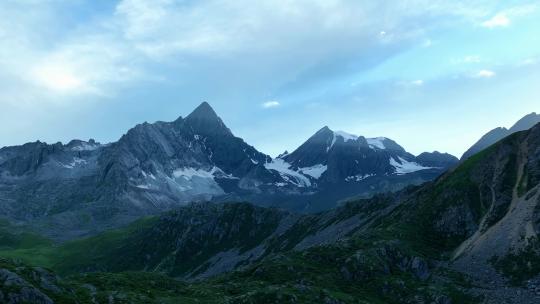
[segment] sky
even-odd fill
[[[483,134],[498,126],[509,127],[523,115],[540,111],[540,1],[456,1],[418,0],[395,1],[295,0],[120,0],[1,0],[0,5],[0,146],[15,145],[37,140],[51,143],[93,138],[103,143],[115,141],[130,128],[141,122],[170,121],[189,114],[201,101],[208,101],[234,133],[261,151],[274,156],[286,150],[292,151],[323,126],[367,137],[383,136],[391,138],[413,154],[437,150],[459,156]]]

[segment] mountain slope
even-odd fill
[[[540,115],[533,112],[525,116],[519,120],[509,129],[501,127],[496,128],[490,131],[483,136],[472,146],[462,155],[461,160],[464,160],[468,158],[502,139],[516,132],[527,130],[534,126],[535,124],[540,123]]]
[[[508,280],[522,288],[526,280],[535,287],[540,281],[540,250],[538,245],[538,231],[540,231],[540,197],[540,123],[529,130],[515,133],[470,158],[457,168],[442,176],[430,186],[420,189],[416,195],[401,205],[394,214],[384,220],[384,230],[402,234],[415,249],[433,257],[442,256],[452,259],[451,267],[470,276],[480,288],[476,291],[488,297],[488,303],[499,303],[502,298],[518,303],[534,303],[534,296],[520,288],[510,289]]]
[[[223,204],[201,203],[194,203],[174,211],[168,212],[158,217],[148,217],[137,221],[124,228],[103,233],[93,237],[68,242],[58,246],[41,242],[33,248],[9,247],[0,251],[0,255],[20,258],[30,261],[47,261],[47,266],[63,273],[76,273],[82,271],[155,271],[182,278],[204,278],[232,270],[244,265],[248,265],[272,254],[292,250],[304,250],[311,247],[335,242],[359,229],[389,207],[393,196],[384,196],[348,205],[319,215],[299,215],[276,209],[258,207],[248,203],[227,203]]]
[[[63,273],[76,273],[80,271],[120,271],[129,270],[159,272],[186,279],[205,279],[190,287],[197,289],[204,286],[213,292],[211,297],[229,297],[240,303],[279,303],[339,301],[343,303],[422,303],[536,303],[535,293],[521,287],[527,279],[529,286],[537,286],[539,264],[538,234],[540,223],[540,124],[529,130],[516,133],[472,157],[432,182],[393,193],[348,203],[334,210],[312,215],[297,215],[274,209],[266,209],[243,203],[229,204],[195,204],[133,224],[127,228],[54,247],[44,244],[35,248],[1,251],[0,255],[18,257],[30,261],[48,261],[49,266]],[[79,282],[96,281],[93,275],[82,275]],[[116,281],[122,274],[105,274],[115,284],[121,284]],[[510,286],[508,279],[519,286]]]
[[[400,196],[388,195],[350,203],[340,208],[317,215],[294,215],[278,210],[266,209],[243,203],[218,205],[214,204],[194,204],[156,218],[149,218],[122,229],[55,247],[42,247],[11,252],[14,256],[32,262],[49,260],[48,266],[61,272],[71,274],[67,281],[59,280],[63,289],[47,290],[36,283],[33,287],[52,297],[68,297],[70,288],[83,288],[78,294],[82,303],[90,302],[92,297],[120,299],[129,298],[131,303],[160,302],[158,298],[149,301],[146,296],[157,294],[170,297],[189,297],[212,303],[227,299],[232,303],[359,303],[403,303],[404,298],[411,302],[420,299],[445,303],[452,300],[461,303],[473,303],[472,299],[456,286],[433,279],[435,272],[424,258],[409,250],[400,241],[370,238],[370,231],[382,216],[392,212],[400,201]],[[199,279],[185,287],[183,282],[171,283],[155,273],[164,273],[180,279]],[[3,265],[10,271],[25,269],[21,265],[13,266]],[[153,273],[131,272],[123,274],[125,270],[142,270]],[[97,270],[112,271],[116,273],[93,273]],[[10,252],[0,251],[0,255],[7,256]],[[42,253],[46,258],[36,259]],[[410,195],[410,190],[400,195]],[[82,271],[91,273],[77,274]]]
[[[517,133],[494,145],[469,159],[455,169],[448,172],[432,183],[422,188],[412,197],[400,207],[398,212],[390,219],[399,218],[398,223],[409,222],[412,226],[425,231],[430,231],[431,237],[424,239],[432,245],[436,245],[445,250],[452,250],[461,244],[465,245],[453,254],[458,257],[466,252],[465,248],[470,247],[463,241],[476,239],[475,234],[483,234],[506,217],[513,217],[513,212],[517,212],[516,203],[522,207],[527,204],[517,203],[523,199],[536,201],[536,193],[540,179],[540,141],[540,124],[527,131]],[[533,220],[537,213],[528,210],[529,220]],[[512,226],[527,227],[526,223],[516,223]],[[409,209],[414,205],[415,210]],[[439,240],[435,244],[432,240]]]

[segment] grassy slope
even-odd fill
[[[460,283],[452,284],[420,280],[409,272],[398,269],[392,262],[378,256],[377,252],[369,249],[385,244],[374,236],[365,235],[344,243],[328,246],[316,247],[304,252],[285,252],[275,257],[270,257],[244,270],[223,275],[213,279],[193,284],[182,283],[156,273],[133,272],[76,274],[67,277],[64,283],[75,292],[79,301],[83,303],[90,299],[88,288],[81,287],[87,283],[97,288],[95,298],[102,300],[112,295],[131,303],[172,303],[180,301],[190,303],[196,300],[200,303],[220,303],[225,298],[231,303],[309,303],[339,300],[344,303],[401,303],[402,299],[419,296],[427,300],[433,300],[443,294],[449,295],[452,299],[461,303],[472,303],[473,299],[469,298],[456,288]],[[38,242],[35,247],[19,249],[7,249],[0,251],[0,255],[19,258],[33,265],[45,266],[67,274],[72,269],[95,261],[98,265],[134,234],[139,233],[154,224],[156,218],[148,218],[137,222],[125,228],[104,233],[98,236],[72,242],[59,246]],[[343,268],[349,258],[358,252],[363,252],[367,258],[366,263],[361,266],[368,269],[366,277],[351,279],[344,277]],[[351,210],[371,210],[374,206],[368,206],[364,201],[361,205],[352,203],[338,217]],[[406,255],[415,254],[406,243],[400,243],[398,249]]]
[[[150,226],[156,219],[156,217],[147,217],[136,221],[124,228],[112,230],[103,233],[96,236],[73,241],[60,245],[55,244],[49,240],[34,234],[26,232],[19,234],[14,234],[9,231],[13,229],[6,225],[4,230],[0,229],[0,256],[8,258],[18,259],[23,261],[29,265],[47,267],[61,273],[66,273],[73,269],[78,267],[82,262],[85,265],[95,262],[99,268],[99,261],[109,258],[114,250],[134,233]]]

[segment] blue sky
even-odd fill
[[[209,101],[235,134],[265,153],[275,155],[286,149],[292,150],[323,126],[369,137],[384,136],[394,139],[412,153],[439,150],[459,156],[486,131],[498,126],[509,126],[525,114],[540,111],[540,3],[536,1],[437,1],[418,0],[400,1],[285,0],[281,1],[206,0],[126,0],[118,1],[4,0],[0,5],[0,147],[38,140],[52,142],[93,138],[102,142],[115,141],[132,126],[145,121],[170,120],[186,115],[202,101]]]

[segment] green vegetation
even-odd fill
[[[156,217],[147,217],[136,221],[124,228],[108,231],[93,237],[72,241],[61,245],[55,244],[51,241],[45,238],[29,232],[13,233],[8,231],[15,229],[11,226],[5,226],[5,230],[0,228],[0,256],[20,260],[29,265],[47,267],[53,269],[62,274],[68,273],[84,265],[95,263],[97,269],[101,266],[101,261],[116,255],[112,252],[131,235],[148,227],[156,220]]]
[[[370,243],[357,239],[337,245],[315,247],[302,252],[289,252],[268,257],[242,270],[222,275],[212,279],[191,283],[180,281],[158,273],[138,272],[103,273],[103,272],[76,274],[50,283],[59,287],[57,291],[44,289],[40,284],[41,279],[35,275],[35,268],[23,266],[1,259],[0,267],[16,272],[37,288],[59,303],[91,303],[95,300],[100,303],[113,299],[115,303],[376,303],[401,303],[415,299],[421,299],[427,302],[446,297],[457,303],[476,303],[476,299],[469,297],[462,291],[463,279],[448,275],[445,282],[427,278],[420,279],[414,272],[400,264],[411,259],[401,251],[399,242]]]
[[[25,231],[18,231],[17,227],[10,225],[10,223],[4,220],[0,220],[0,250],[9,249],[21,249],[32,248],[38,246],[46,246],[51,245],[51,241],[37,234]]]

